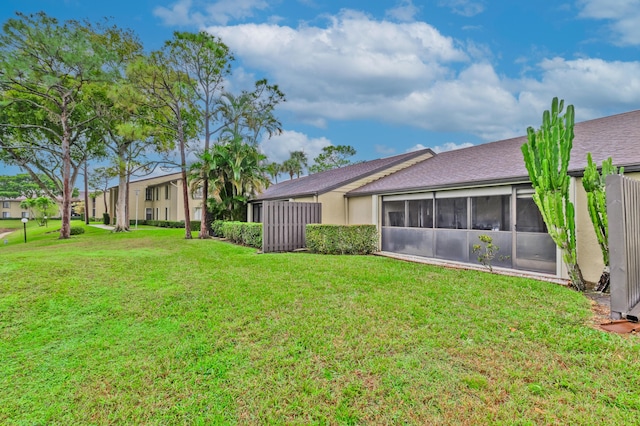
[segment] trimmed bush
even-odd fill
[[[323,254],[370,254],[377,251],[378,239],[378,233],[375,225],[331,225],[309,224],[306,227],[306,246],[311,252]]]
[[[138,225],[143,225],[159,227],[164,228],[184,228],[184,221],[171,221],[149,220],[138,220]],[[191,221],[190,227],[191,231],[200,231],[200,221]],[[130,220],[130,227],[136,224],[135,220]]]
[[[212,222],[211,227],[211,231],[213,236],[217,237],[221,237],[225,234],[223,234],[223,229],[222,229],[224,222],[223,220],[216,220]]]
[[[70,235],[79,235],[85,233],[85,229],[82,227],[70,227]]]
[[[107,213],[103,213],[103,224],[106,225],[110,225],[110,215]]]
[[[254,223],[230,221],[215,221],[212,227],[215,233],[219,229],[223,237],[235,243],[244,245],[260,249],[262,248],[262,223]]]

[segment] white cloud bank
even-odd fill
[[[401,0],[385,14],[389,20],[376,20],[363,13],[344,9],[337,15],[327,17],[326,25],[301,24],[293,27],[273,23],[226,25],[230,20],[250,17],[256,10],[268,8],[265,0],[226,0],[208,3],[188,0],[180,0],[168,8],[158,7],[154,13],[172,25],[206,25],[209,32],[221,37],[245,66],[234,71],[234,75],[244,75],[251,80],[250,70],[261,70],[286,93],[288,101],[278,108],[290,111],[299,121],[321,128],[331,120],[370,120],[434,131],[469,133],[487,141],[522,135],[525,127],[539,124],[541,111],[547,108],[555,95],[577,106],[577,121],[605,115],[613,111],[636,109],[640,103],[640,61],[607,61],[595,58],[547,58],[527,69],[528,75],[509,78],[495,69],[493,53],[471,41],[461,42],[445,35],[428,23],[413,21],[418,8],[409,0]],[[620,43],[640,44],[640,9],[638,0],[578,0],[581,18],[608,20]],[[483,12],[485,2],[466,0],[441,0],[439,5],[468,16]],[[285,143],[293,146],[330,144],[311,139],[296,144],[304,135],[291,133]],[[264,146],[278,159],[291,149],[271,148],[273,141]]]
[[[268,157],[269,161],[273,161],[281,163],[289,158],[292,151],[301,151],[305,152],[310,164],[318,154],[322,152],[322,148],[326,146],[332,145],[329,139],[323,137],[319,138],[310,138],[306,135],[302,133],[294,131],[288,131],[284,130],[282,134],[263,140],[260,145],[262,152]]]
[[[604,20],[609,21],[609,30],[611,31],[614,42],[621,45],[640,45],[640,2],[637,0],[578,0],[578,6],[582,8],[578,17],[589,19]]]

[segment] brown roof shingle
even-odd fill
[[[416,190],[444,188],[505,181],[529,180],[520,147],[527,142],[526,136],[478,145],[468,148],[440,153],[429,159],[349,192],[346,196]],[[578,172],[585,168],[587,152],[591,152],[595,162],[599,164],[611,156],[615,165],[629,167],[640,166],[640,110],[578,123],[573,130],[575,134],[569,167],[569,171]]]

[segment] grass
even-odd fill
[[[216,241],[183,240],[183,231],[167,229],[115,234],[94,227],[68,240],[58,241],[55,222],[46,229],[30,225],[27,244],[23,243],[22,232],[14,232],[0,248],[0,403],[0,424],[484,424],[634,424],[640,414],[640,339],[608,334],[586,326],[591,314],[589,303],[582,295],[557,285],[526,279],[406,263],[379,257],[348,257],[301,254],[256,254],[255,250]]]

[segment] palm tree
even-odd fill
[[[291,151],[290,154],[290,158],[283,163],[283,171],[289,173],[291,180],[295,174],[299,178],[304,171],[308,164],[308,159],[306,154],[302,151]]]
[[[272,178],[273,183],[277,183],[277,178],[279,174],[283,171],[283,165],[276,162],[271,162],[266,165],[266,170],[267,174]]]
[[[210,197],[207,201],[208,205],[215,216],[225,219],[242,220],[244,215],[244,208],[248,199],[267,186],[269,182],[264,164],[265,157],[254,146],[244,143],[240,135],[236,135],[234,139],[223,140],[213,146],[209,152],[204,152],[199,155],[199,161],[192,165],[190,176],[190,185],[192,192],[196,191],[208,177]]]

